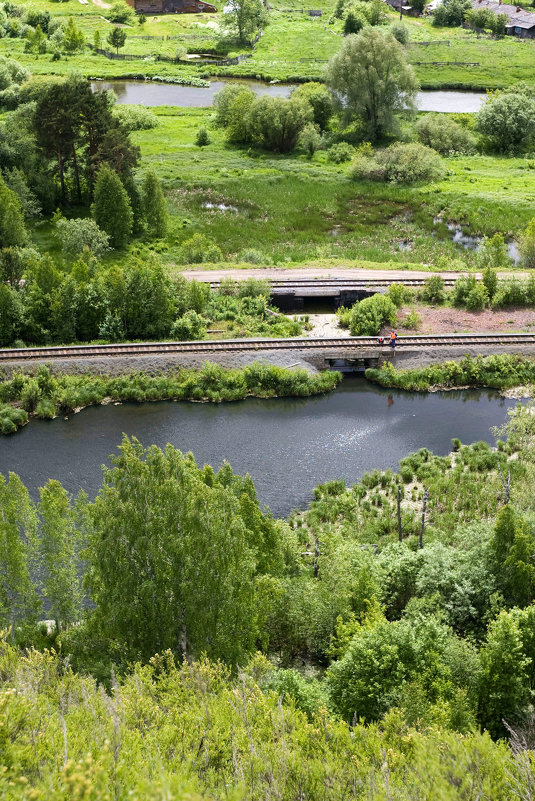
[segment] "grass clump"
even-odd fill
[[[468,356],[459,361],[450,360],[420,368],[405,370],[398,370],[389,361],[380,368],[370,368],[365,371],[366,378],[385,387],[402,389],[409,391],[428,391],[432,388],[452,389],[458,387],[487,387],[501,390],[533,384],[535,380],[535,360],[517,354],[496,354],[488,356],[478,355],[474,357]]]
[[[313,375],[305,369],[288,369],[264,363],[254,363],[243,368],[227,369],[207,361],[200,369],[178,369],[157,375],[135,372],[114,376],[84,374],[76,375],[52,372],[49,367],[41,366],[35,375],[18,372],[10,379],[0,383],[0,432],[6,434],[13,433],[28,421],[29,415],[49,419],[59,414],[67,414],[85,407],[102,403],[106,398],[120,402],[145,402],[163,400],[203,401],[216,402],[241,400],[249,396],[264,397],[306,397],[334,390],[342,378],[340,373],[327,371]],[[25,409],[17,408],[24,404]]]

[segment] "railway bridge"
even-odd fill
[[[337,277],[273,278],[269,279],[272,302],[283,312],[306,312],[311,306],[315,307],[320,304],[336,309],[342,306],[348,307],[368,296],[386,291],[391,284],[400,283],[411,288],[421,288],[429,274],[424,277],[405,277],[401,280],[395,277],[375,278]],[[203,280],[210,283],[211,289],[218,290],[222,283],[221,279],[210,279],[209,273],[202,277],[196,277],[196,280]],[[453,286],[457,276],[443,276],[445,287],[449,289]]]

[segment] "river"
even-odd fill
[[[208,463],[216,467],[226,458],[237,473],[251,473],[261,500],[277,516],[286,516],[293,508],[302,508],[310,502],[315,485],[341,477],[351,486],[368,470],[396,468],[401,458],[424,446],[441,455],[449,452],[453,436],[467,443],[483,439],[492,442],[490,427],[504,423],[507,412],[517,401],[501,399],[495,392],[461,391],[424,394],[385,390],[358,377],[347,377],[333,394],[305,399],[252,399],[220,405],[179,402],[113,405],[89,408],[65,421],[62,417],[51,421],[33,420],[17,434],[0,439],[0,473],[17,472],[33,494],[49,478],[59,479],[73,494],[83,487],[93,498],[101,482],[100,467],[120,442],[123,432],[138,437],[144,445],[170,443],[184,451],[192,450],[199,464]]]
[[[112,89],[115,93],[119,104],[138,104],[148,106],[158,106],[165,105],[187,107],[207,107],[212,105],[215,94],[225,87],[231,81],[213,80],[208,87],[197,87],[168,84],[149,81],[116,80],[114,81],[95,81],[91,84],[94,90]],[[417,96],[417,106],[420,111],[455,112],[478,112],[485,99],[485,94],[474,92],[429,90],[419,92]],[[257,81],[238,81],[233,78],[232,83],[238,82],[251,88],[257,95],[264,95],[288,97],[298,84],[269,84]]]

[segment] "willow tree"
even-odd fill
[[[327,69],[326,82],[333,95],[333,101],[348,122],[361,120],[368,136],[372,142],[395,130],[397,116],[413,109],[418,84],[412,68],[409,64],[406,49],[389,33],[384,34],[375,27],[366,27],[357,35],[351,34],[345,38],[340,50],[330,61]]]

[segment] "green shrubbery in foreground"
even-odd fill
[[[398,370],[390,362],[386,362],[380,369],[370,368],[365,371],[366,378],[387,387],[394,387],[411,391],[427,391],[432,388],[450,388],[470,386],[504,389],[528,385],[535,382],[535,360],[518,355],[508,354],[495,354],[486,357],[479,355],[473,358],[468,356],[458,362],[452,360],[415,369]]]
[[[47,366],[40,366],[35,375],[17,371],[10,380],[0,383],[0,433],[11,433],[28,421],[28,414],[43,418],[51,418],[60,413],[65,414],[86,406],[98,404],[108,397],[111,401],[139,402],[166,400],[191,400],[217,402],[239,400],[251,395],[262,397],[287,396],[304,397],[333,390],[342,378],[339,373],[326,371],[313,376],[305,369],[288,369],[268,364],[254,363],[242,369],[227,369],[207,361],[201,369],[178,369],[155,376],[140,371],[117,376],[53,374]]]
[[[463,736],[433,728],[423,733],[405,725],[395,712],[379,724],[348,726],[322,709],[311,721],[291,700],[267,688],[270,666],[263,658],[256,658],[237,680],[219,663],[203,662],[176,666],[169,651],[160,655],[116,683],[110,696],[91,679],[72,672],[55,653],[21,652],[1,642],[0,667],[2,686],[3,770],[0,774],[0,793],[4,800],[110,801],[114,799],[137,801],[281,800],[334,801],[349,799],[412,801],[486,798],[495,801],[510,801],[515,797],[510,785],[523,786],[524,761],[531,767],[530,756],[512,755],[505,743],[493,743],[489,736],[476,733]]]
[[[310,508],[279,521],[260,508],[253,483],[225,464],[216,472],[170,446],[147,448],[125,437],[94,502],[82,492],[74,500],[57,481],[46,482],[37,504],[15,474],[0,480],[0,628],[1,795],[8,801],[196,800],[373,801],[512,801],[529,796],[535,773],[532,751],[517,747],[533,728],[535,585],[532,561],[535,544],[534,508],[535,418],[530,407],[513,411],[499,446],[453,444],[457,452],[441,458],[424,449],[402,460],[399,473],[373,471],[352,487],[336,480],[317,487]],[[517,734],[512,746],[490,740],[507,736],[504,719]],[[428,491],[428,519],[420,535],[423,488]],[[43,614],[56,623],[46,629],[37,622]],[[401,535],[395,505],[401,494]]]

